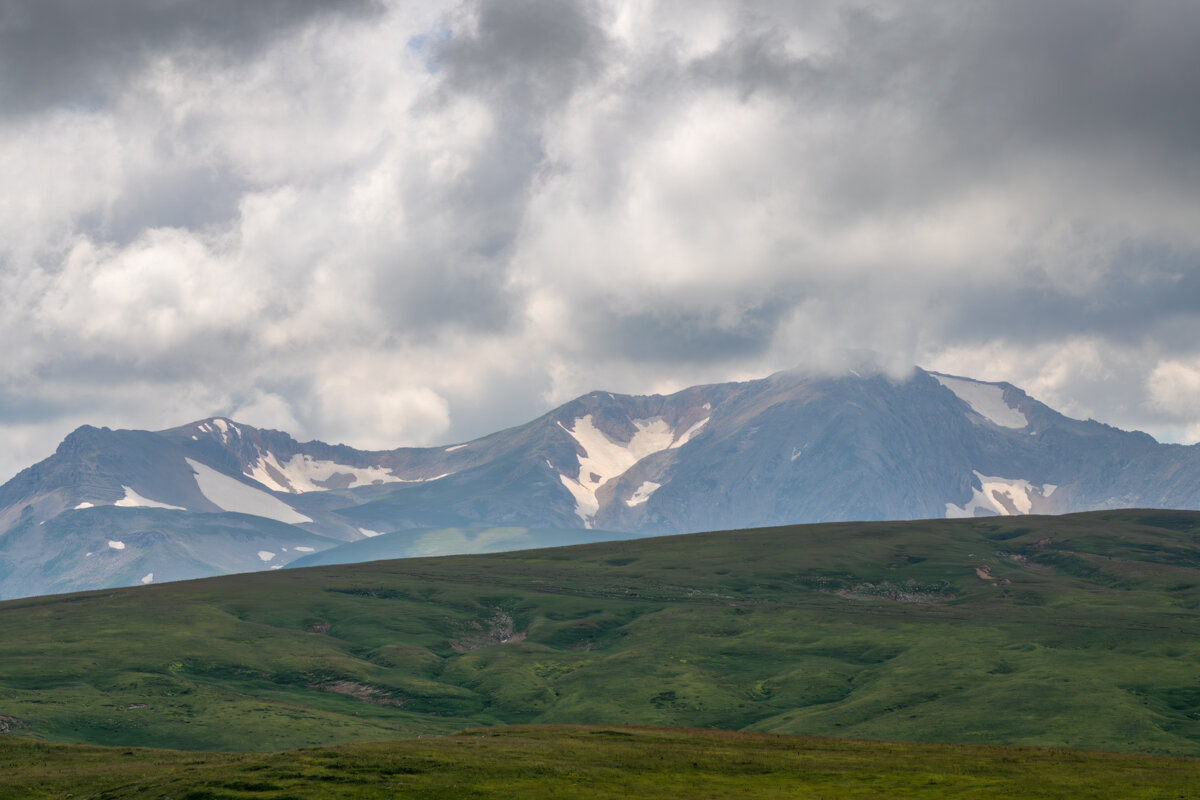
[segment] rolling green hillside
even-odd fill
[[[59,741],[197,749],[269,750],[450,732],[477,725],[536,723],[674,725],[896,740],[1035,745],[1196,755],[1200,746],[1200,513],[1125,510],[1068,516],[814,525],[638,540],[535,551],[309,568],[0,603],[0,727],[12,734]]]

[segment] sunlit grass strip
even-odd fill
[[[541,726],[471,730],[452,736],[261,754],[227,754],[53,745],[13,739],[0,740],[0,798],[58,798],[73,795],[107,799],[169,797],[179,800],[227,800],[233,798],[464,798],[530,800],[545,798],[883,798],[962,798],[966,800],[1033,798],[1191,798],[1200,788],[1200,761],[1182,758],[1031,748],[890,743],[683,729],[609,727]]]

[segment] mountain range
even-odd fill
[[[1127,507],[1200,509],[1200,447],[1159,443],[1146,434],[1066,417],[1013,386],[915,369],[903,379],[866,366],[838,377],[787,370],[759,380],[698,386],[667,395],[635,396],[592,391],[528,423],[471,441],[436,447],[367,451],[293,437],[216,417],[157,432],[83,426],[67,436],[54,454],[0,486],[0,599],[276,568],[323,551],[327,562],[521,548],[630,537],[811,522],[1061,513]],[[383,535],[376,544],[337,555],[326,551]]]

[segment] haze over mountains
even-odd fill
[[[1160,444],[1145,434],[1067,418],[1012,386],[916,370],[902,380],[866,367],[838,378],[785,371],[760,380],[692,387],[671,395],[631,396],[593,391],[528,423],[475,440],[441,447],[367,451],[317,442],[299,443],[286,434],[217,417],[158,432],[81,427],[66,438],[55,453],[0,487],[0,598],[144,583],[281,567],[296,559],[385,533],[365,558],[520,548],[611,538],[842,520],[877,520],[1067,512],[1125,507],[1200,508],[1200,447]]]

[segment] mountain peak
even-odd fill
[[[237,441],[252,438],[259,433],[258,429],[223,416],[213,416],[158,432],[178,440],[189,440],[194,441],[212,439],[224,445],[230,445]]]
[[[94,588],[96,580],[135,581],[145,575],[191,577],[228,569],[279,567],[301,547],[317,548],[315,536],[343,542],[406,529],[459,527],[594,528],[646,535],[824,521],[1052,513],[1123,506],[1200,508],[1200,449],[1161,446],[1146,436],[1067,418],[1008,383],[983,381],[913,368],[904,379],[870,355],[847,369],[794,369],[762,379],[690,387],[669,395],[626,395],[594,390],[528,423],[454,446],[368,451],[314,441],[299,443],[285,432],[258,429],[218,415],[160,432],[81,427],[51,456],[0,487],[0,531],[7,553],[26,552],[8,574],[35,567],[47,581],[68,561],[74,565],[73,588]],[[215,514],[243,514],[237,525],[259,531],[258,546],[238,545],[232,562],[200,539],[227,524]],[[174,556],[178,536],[198,537]],[[43,588],[33,576],[22,591]],[[183,568],[200,556],[206,565]]]
[[[909,362],[889,360],[875,351],[860,349],[852,349],[821,357],[772,374],[766,379],[770,381],[787,380],[807,380],[827,378],[855,378],[866,379],[885,377],[893,381],[901,381],[909,378],[920,369]]]

